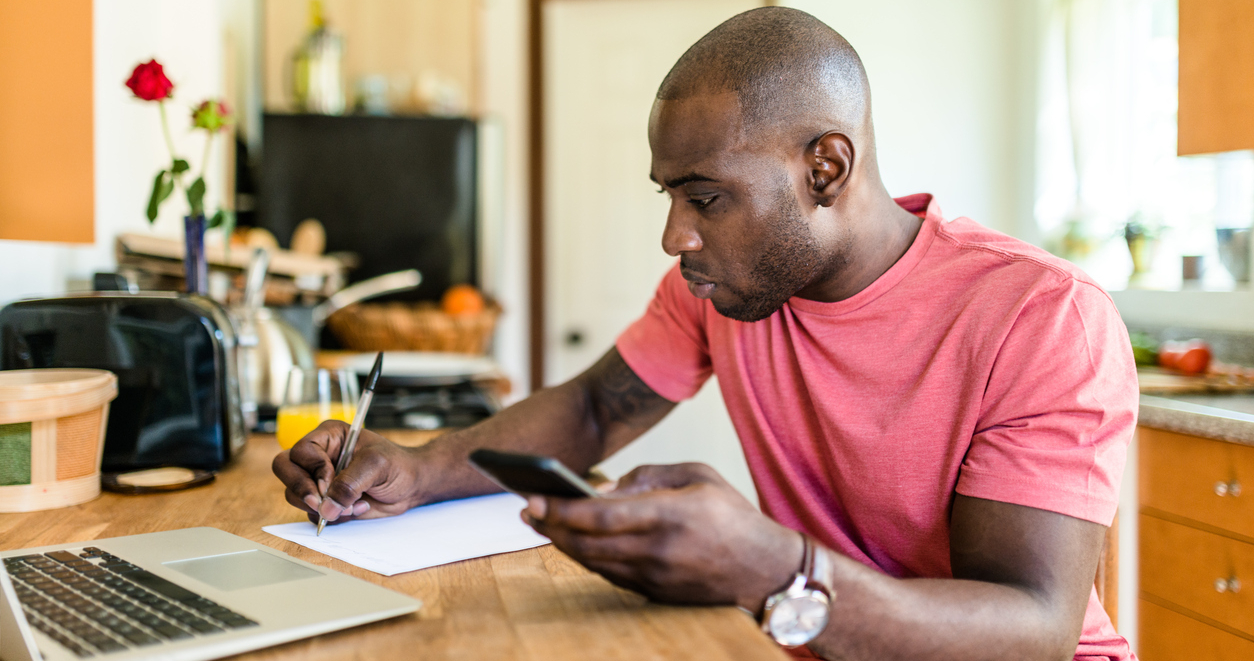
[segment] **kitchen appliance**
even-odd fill
[[[0,369],[59,368],[105,369],[117,375],[118,395],[112,404],[105,436],[102,471],[119,472],[164,466],[217,470],[242,451],[246,440],[237,374],[236,333],[225,310],[213,300],[201,296],[159,292],[132,294],[100,292],[56,298],[17,301],[0,310]]]
[[[248,427],[269,432],[273,431],[278,406],[284,401],[284,390],[289,372],[294,368],[309,369],[313,368],[315,340],[326,318],[345,306],[388,293],[407,290],[418,286],[422,279],[421,274],[414,270],[392,273],[369,279],[343,289],[316,306],[289,306],[285,308],[264,308],[264,282],[268,259],[267,250],[257,248],[246,273],[244,303],[233,311],[239,321],[240,371],[243,406]]]
[[[434,352],[388,352],[375,392],[373,403],[366,420],[367,427],[374,429],[396,429],[403,428],[428,430],[467,427],[497,413],[502,407],[494,388],[504,378],[495,362],[486,357]],[[371,367],[374,353],[344,354],[325,361],[326,365],[349,370],[365,378]]]

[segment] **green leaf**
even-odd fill
[[[186,171],[190,169],[188,162],[182,159],[175,159],[172,165],[171,172],[176,175]]]
[[[161,170],[157,174],[153,182],[153,186],[147,208],[146,215],[151,225],[156,220],[158,213],[160,204],[169,195],[172,188],[172,183],[167,178],[168,174],[166,170]]]
[[[220,209],[214,213],[214,215],[207,220],[206,229],[214,229],[223,223],[224,217],[224,211]]]
[[[169,198],[174,189],[174,182],[173,177],[168,175],[163,179],[159,194],[158,203],[159,204]]]
[[[200,177],[187,189],[186,194],[191,211],[192,216],[203,215],[204,211],[203,204],[206,187],[203,177]]]

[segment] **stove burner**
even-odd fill
[[[490,416],[500,410],[501,406],[493,395],[471,382],[465,381],[448,385],[406,385],[386,386],[381,382],[376,391],[366,422],[367,427],[375,429],[403,428],[420,429],[455,428],[470,426]]]

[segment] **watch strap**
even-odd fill
[[[831,565],[828,555],[820,552],[818,545],[807,535],[802,534],[805,544],[805,559],[803,563],[802,573],[807,577],[808,587],[821,590],[830,599],[834,597],[834,592],[829,584]]]

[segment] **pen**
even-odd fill
[[[337,475],[345,469],[350,462],[359,436],[362,430],[367,413],[372,401],[375,387],[381,371],[383,356],[383,352],[379,352],[365,384],[344,446],[340,453],[335,472]],[[316,536],[320,536],[326,524],[325,518],[320,515],[317,530]]]

